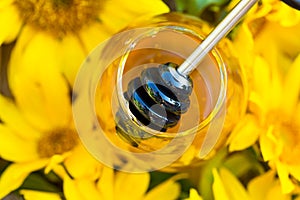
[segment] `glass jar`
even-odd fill
[[[209,159],[217,151],[224,146],[229,133],[245,112],[247,95],[247,90],[245,74],[237,59],[232,52],[229,41],[224,39],[213,49],[190,75],[193,85],[191,94],[189,98],[190,103],[187,112],[183,113],[175,126],[162,130],[151,127],[152,121],[144,122],[133,110],[130,99],[125,95],[131,80],[141,77],[141,73],[146,69],[170,62],[179,65],[186,59],[201,42],[212,28],[205,22],[193,17],[177,13],[168,13],[154,17],[138,19],[125,29],[97,47],[88,57],[83,64],[75,82],[73,94],[73,107],[75,123],[82,142],[95,158],[107,165],[117,169],[129,172],[140,172],[158,170],[175,171],[198,164],[205,159]],[[167,112],[157,105],[161,114]],[[156,109],[154,104],[150,109]]]

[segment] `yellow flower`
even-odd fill
[[[281,59],[285,62],[296,55],[292,54],[298,51],[300,41],[298,36],[300,23],[300,12],[288,6],[283,2],[276,0],[263,0],[255,5],[247,15],[235,32],[233,42],[235,47],[240,54],[239,56],[243,64],[247,69],[251,70],[255,56],[260,55],[268,59],[271,59],[277,56],[277,62]],[[270,65],[278,66],[274,62]]]
[[[66,168],[73,177],[82,177],[94,179],[101,169],[102,165],[93,158],[80,144],[79,139],[74,127],[72,119],[71,106],[68,85],[61,74],[57,70],[45,71],[41,69],[37,76],[29,74],[25,74],[20,79],[23,83],[22,91],[25,96],[16,96],[15,102],[12,100],[0,95],[0,157],[6,160],[14,162],[2,174],[0,180],[0,199],[10,192],[18,188],[29,174],[34,171],[44,168],[46,174],[57,165],[63,163]]]
[[[262,58],[257,58],[253,67],[254,74],[255,78],[254,87],[250,95],[249,106],[250,113],[247,114],[245,118],[240,121],[229,139],[229,149],[232,151],[245,149],[253,144],[259,139],[261,151],[264,160],[269,162],[270,167],[277,169],[279,177],[282,182],[282,189],[286,192],[290,192],[294,189],[293,182],[293,177],[300,181],[299,173],[300,169],[299,157],[300,153],[300,122],[299,118],[300,114],[300,103],[298,98],[300,89],[300,54],[290,68],[285,76],[278,72],[278,68],[270,68]],[[292,178],[289,178],[291,174]]]
[[[300,32],[300,21],[298,17],[300,13],[287,7],[282,2],[276,1],[264,1],[262,6],[267,6],[267,9],[258,7],[257,12],[254,12],[252,18],[247,19],[245,24],[237,34],[237,40],[234,41],[236,46],[240,48],[240,54],[251,55],[251,57],[243,56],[242,61],[247,68],[249,74],[250,92],[248,114],[240,122],[232,133],[229,139],[229,149],[232,151],[241,150],[253,145],[258,139],[264,160],[268,162],[270,167],[277,170],[278,175],[281,182],[283,192],[286,193],[292,192],[295,188],[296,182],[300,180],[300,163],[298,158],[300,154],[300,101],[299,97],[300,91],[300,40],[299,36]],[[294,18],[289,18],[291,23],[287,23],[287,12],[293,13]],[[256,13],[262,10],[268,11],[264,17]],[[243,52],[242,53],[243,46],[249,47]]]
[[[150,1],[144,0],[138,2],[130,0],[129,1],[117,0],[44,0],[1,0],[0,7],[0,24],[1,28],[0,37],[0,44],[10,42],[17,39],[11,58],[10,69],[10,74],[13,74],[21,68],[31,67],[36,68],[42,68],[48,71],[48,67],[57,67],[64,74],[71,84],[73,84],[79,66],[93,48],[102,41],[126,26],[131,20],[142,15],[154,15],[164,13],[169,11],[168,7],[160,0],[154,0]]]
[[[141,15],[154,15],[169,11],[168,7],[160,0],[150,1],[143,0],[142,2],[114,0],[76,0],[72,1],[56,0],[51,1],[41,0],[1,0],[0,5],[0,44],[16,41],[9,63],[9,86],[14,97],[13,101],[0,95],[0,157],[15,163],[10,165],[1,176],[0,183],[0,198],[19,187],[27,176],[33,171],[46,167],[46,173],[62,161],[73,177],[84,177],[93,179],[102,166],[88,154],[80,144],[73,124],[69,84],[73,84],[78,68],[89,52],[99,43],[125,26],[133,19]],[[79,166],[77,160],[81,161]]]
[[[239,181],[230,171],[225,168],[221,168],[218,172],[215,168],[213,172],[214,177],[213,190],[215,200],[238,200],[242,199],[249,200],[288,200],[292,198],[292,195],[283,194],[281,190],[279,181],[275,177],[275,171],[270,171],[251,180],[246,189]]]
[[[75,179],[71,179],[67,173],[60,167],[56,171],[60,171],[60,174],[64,180],[64,184],[63,186],[66,199],[71,200],[88,200],[92,199],[123,200],[168,200],[177,199],[180,193],[180,185],[176,181],[179,179],[183,178],[183,175],[176,175],[161,183],[148,191],[150,180],[150,173],[128,173],[115,170],[104,166],[102,172],[98,180],[94,180],[83,178]]]

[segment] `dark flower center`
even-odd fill
[[[62,154],[73,149],[77,144],[78,142],[78,136],[76,132],[72,130],[66,129],[58,129],[51,132],[45,134],[45,136],[40,139],[38,143],[38,148],[37,150],[41,158],[42,157],[50,157],[56,154]]]
[[[87,25],[94,21],[99,21],[98,15],[105,1],[95,0],[15,0],[15,6],[19,9],[21,17],[23,18],[25,23],[34,27],[39,30],[47,31],[56,36],[61,37],[69,33],[76,33],[86,25]]]

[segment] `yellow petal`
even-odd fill
[[[286,4],[282,2],[278,1],[277,3],[273,5],[273,12],[266,16],[268,20],[272,21],[276,21],[280,23],[283,26],[292,26],[300,22],[300,12],[292,8]]]
[[[280,184],[278,183],[275,185],[270,189],[269,190],[267,194],[265,194],[265,198],[262,200],[291,200],[292,198],[292,194],[283,194],[281,188]]]
[[[186,200],[202,200],[202,199],[199,195],[196,189],[192,188],[190,190],[189,198],[185,199]]]
[[[61,75],[56,73],[51,73],[50,70],[40,71],[35,73],[29,74],[16,75],[15,77],[18,82],[15,81],[13,91],[17,104],[20,108],[23,114],[32,125],[37,128],[41,130],[50,130],[54,127],[66,127],[70,123],[71,117],[71,107],[69,94],[68,87],[65,81]]]
[[[117,4],[121,6],[119,8],[129,13],[134,14],[130,17],[133,19],[137,17],[137,16],[150,14],[153,15],[157,15],[162,13],[166,13],[170,11],[167,5],[161,0],[154,0],[150,1],[144,0],[140,0],[138,5],[135,1],[127,1],[127,2],[120,0],[113,0],[110,5]]]
[[[215,169],[213,169],[213,176],[214,180],[212,188],[213,188],[213,192],[214,198],[216,200],[232,200],[227,192],[223,182],[217,170]]]
[[[5,6],[3,5],[1,5],[2,1],[0,4],[0,24],[1,29],[0,34],[0,46],[3,42],[8,43],[12,41],[16,38],[20,31],[22,24],[22,20],[21,20],[18,12],[16,7],[13,5],[8,5],[3,8],[1,6]],[[7,1],[2,4],[4,4],[8,3]]]
[[[264,58],[259,56],[255,56],[254,59],[253,72],[253,76],[251,77],[252,81],[251,82],[253,86],[254,91],[260,95],[261,96],[262,96],[268,93],[268,89],[270,88],[271,80],[270,73],[270,69],[269,65]]]
[[[242,24],[239,28],[236,36],[234,37],[233,44],[236,50],[236,52],[243,52],[239,54],[239,59],[243,65],[247,69],[251,69],[252,63],[253,65],[254,49],[254,44],[252,35],[247,25],[246,24]]]
[[[57,41],[51,39],[48,35],[40,33],[41,34],[35,34],[35,37],[31,40],[29,45],[25,46],[23,51],[21,47],[16,47],[12,55],[11,60],[18,60],[17,62],[12,61],[10,68],[9,79],[11,88],[17,103],[27,120],[36,127],[43,130],[47,129],[48,130],[54,126],[57,127],[65,127],[70,121],[71,113],[71,109],[68,85],[58,68],[59,62],[59,56],[57,52],[58,48]]]
[[[255,56],[254,60],[254,64],[252,68],[253,70],[253,75],[251,78],[251,84],[253,85],[253,89],[260,97],[264,97],[265,95],[269,93],[270,86],[271,82],[271,74],[269,65],[263,57],[259,56]]]
[[[97,191],[96,185],[94,181],[89,179],[78,179],[77,182],[79,192],[80,192],[85,200],[98,199],[104,199],[100,197],[102,196],[101,195],[98,190]]]
[[[281,187],[279,181],[275,176],[276,176],[276,172],[271,170],[251,180],[249,184],[248,185],[248,190],[250,195],[253,200],[290,200],[291,198],[289,194],[283,194],[281,190]]]
[[[273,134],[272,133],[274,128],[272,127],[273,126],[269,127],[266,134],[261,134],[260,138],[259,139],[261,151],[263,157],[265,161],[267,161],[272,160],[276,158],[276,153],[275,149],[274,144],[275,141],[269,136]]]
[[[101,20],[101,22],[107,26],[108,30],[114,33],[125,27],[127,24],[135,18],[144,15],[155,15],[163,13],[169,12],[169,8],[160,0],[151,0],[153,1],[142,0],[137,3],[134,1],[111,0],[106,2],[104,7],[99,16]],[[118,5],[117,7],[115,6]],[[110,23],[113,22],[115,23]]]
[[[22,33],[18,38],[14,47],[11,53],[10,65],[8,75],[11,74],[17,73],[19,70],[23,68],[22,62],[20,58],[22,58],[23,55],[25,50],[35,36],[36,35],[36,31],[32,28],[29,26],[24,26],[22,30]]]
[[[229,150],[232,151],[236,151],[245,149],[252,145],[256,142],[261,131],[257,120],[256,117],[250,114],[247,114],[237,125],[232,132],[228,140],[229,144]]]
[[[272,187],[274,183],[273,183],[275,175],[275,172],[273,171],[269,171],[264,174],[253,179],[249,182],[248,186],[248,190],[250,195],[253,200],[265,200],[266,194],[271,187]]]
[[[272,10],[272,5],[270,5],[270,3],[263,2],[265,3],[259,4],[261,5],[256,4],[247,14],[247,16],[245,20],[245,23],[252,22],[258,19],[259,20],[269,14]]]
[[[97,187],[100,193],[101,193],[102,199],[114,199],[114,170],[111,168],[104,166],[102,172],[102,174],[98,182],[97,183]]]
[[[300,23],[294,26],[290,27],[282,27],[279,23],[273,22],[266,22],[257,35],[255,39],[255,46],[256,52],[266,59],[270,66],[275,67],[279,67],[279,69],[286,69],[291,64],[292,60],[291,58],[295,57],[299,53],[300,47],[300,39],[298,36],[300,33]]]
[[[24,199],[29,200],[61,200],[61,196],[60,198],[59,194],[55,193],[46,192],[30,190],[20,190],[20,194],[24,196]]]
[[[37,145],[35,140],[31,140],[23,137],[18,136],[14,131],[7,127],[2,124],[0,124],[0,157],[10,161],[17,162],[31,161],[39,158],[39,156],[37,152]]]
[[[261,95],[254,91],[251,91],[249,95],[248,103],[248,107],[249,111],[255,115],[257,117],[261,124],[264,124],[266,119],[266,117],[265,117],[269,110],[268,109],[265,105],[266,104],[265,97]]]
[[[253,91],[254,91],[262,98],[264,107],[265,107],[265,110],[271,110],[279,107],[282,97],[282,84],[280,74],[279,72],[276,64],[272,63],[274,60],[269,61],[264,57],[260,56],[256,56],[255,59],[253,67],[253,75],[251,83],[253,86]],[[268,56],[274,56],[274,59],[277,59],[277,53],[272,54],[272,50],[273,51],[275,47],[270,46],[270,51],[268,48],[270,55]]]
[[[71,85],[73,85],[77,72],[87,55],[88,51],[86,48],[85,50],[86,46],[85,41],[80,41],[80,38],[73,35],[67,35],[67,36],[63,38],[60,45],[60,51],[62,56],[63,54],[62,60],[59,67],[62,72],[68,80]],[[96,35],[89,35],[89,37],[94,38],[98,38],[98,36]],[[84,31],[85,33],[87,28],[85,28]]]
[[[1,0],[0,3],[0,9],[2,9],[11,4],[11,2],[12,4],[14,0]]]
[[[0,118],[5,124],[7,126],[11,129],[15,131],[15,133],[22,137],[22,138],[33,139],[40,137],[41,133],[31,127],[21,114],[19,109],[16,106],[13,101],[1,95],[0,96]]]
[[[289,177],[289,173],[288,168],[287,166],[283,164],[278,161],[276,163],[277,173],[278,171],[278,176],[280,180],[281,184],[282,192],[285,194],[292,192],[295,187],[293,183]]]
[[[147,190],[150,180],[150,174],[148,173],[141,173],[137,174],[133,173],[117,172],[115,178],[114,193],[115,191],[115,199],[126,199],[137,200],[142,199],[142,198],[144,194]],[[133,187],[134,185],[134,192],[132,191]]]
[[[66,159],[64,163],[69,173],[75,178],[89,178],[93,180],[95,180],[99,175],[101,173],[102,167],[101,163],[94,158],[82,145],[78,145],[73,151],[72,149],[71,155]],[[79,159],[82,162],[78,162]]]
[[[63,191],[66,198],[66,200],[85,200],[83,196],[79,190],[78,189],[78,185],[76,181],[71,179],[68,175],[64,175],[66,176],[63,179]]]
[[[246,200],[250,200],[249,194],[247,192],[243,186],[235,176],[230,173],[227,169],[223,168],[221,168],[219,174],[215,168],[213,171],[214,181],[213,185],[213,189],[214,195],[216,200],[226,199],[231,200],[239,200],[241,199]]]
[[[287,115],[291,116],[294,114],[296,106],[299,101],[300,89],[300,54],[299,54],[293,63],[288,72],[284,85],[284,91],[283,95],[284,97],[282,100],[282,107],[287,114]]]
[[[178,176],[174,176],[155,187],[147,193],[145,197],[144,196],[144,200],[153,200],[151,199],[160,200],[168,200],[177,199],[180,193],[180,184],[175,181],[184,177],[184,175],[179,174]]]
[[[61,155],[59,154],[52,156],[47,164],[47,166],[46,166],[44,171],[46,174],[50,172],[52,170],[53,170],[57,169],[60,164],[64,161],[67,156],[69,156],[70,152],[66,152],[68,153],[65,153]]]
[[[38,160],[33,162],[19,163],[11,164],[2,174],[0,178],[0,198],[2,198],[19,187],[23,182],[28,175],[32,172],[40,169],[46,165],[47,160]]]
[[[93,180],[81,178],[82,179],[72,179],[68,176],[65,176],[64,181],[64,193],[66,197],[67,200],[82,200],[101,199],[105,199],[101,197],[101,195],[97,189],[95,182]]]
[[[93,50],[95,47],[115,33],[108,30],[108,27],[100,22],[97,22],[92,25],[88,27],[79,32],[79,38],[82,42],[84,44],[85,50],[84,48],[86,54],[87,53]]]
[[[300,39],[298,36],[300,33],[300,22],[294,26],[290,27],[284,27],[272,24],[271,25],[270,27],[274,27],[276,29],[272,32],[276,34],[273,36],[276,36],[274,42],[277,42],[280,50],[281,50],[283,54],[287,54],[287,56],[291,58],[295,58],[299,53],[300,49]],[[290,61],[293,61],[293,59],[290,59]]]
[[[295,177],[299,182],[300,180],[300,166],[298,165],[292,165],[294,166],[289,166],[289,170],[292,176]]]
[[[18,39],[12,52],[10,62],[10,66],[9,73],[13,74],[25,68],[26,69],[30,68],[33,69],[39,69],[39,68],[47,70],[53,68],[58,67],[58,63],[62,62],[59,50],[59,45],[61,41],[52,37],[52,36],[46,33],[39,31],[30,26],[23,26],[22,33]],[[26,64],[28,66],[23,66]]]
[[[52,169],[55,174],[62,179],[64,179],[64,178],[67,174],[66,170],[65,169],[62,165],[57,165],[53,166],[53,169]],[[46,170],[45,168],[45,173],[47,173]]]

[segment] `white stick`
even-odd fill
[[[203,59],[221,39],[224,38],[249,10],[258,0],[241,0],[215,28],[206,38],[182,64],[178,67],[177,71],[181,74],[185,76],[189,75],[200,63]]]

